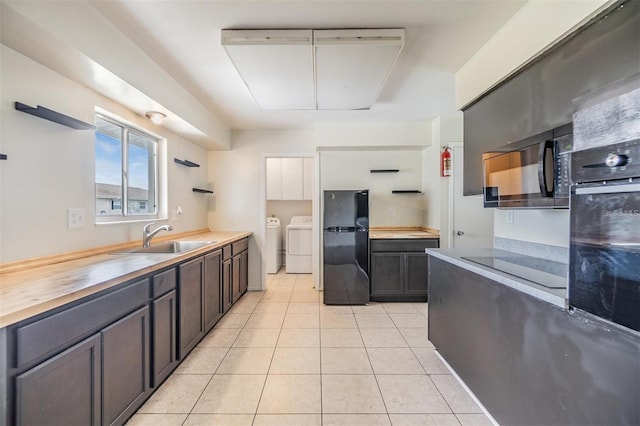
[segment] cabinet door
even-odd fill
[[[16,377],[16,424],[25,425],[97,425],[101,423],[101,362],[100,335],[96,334],[54,357]]]
[[[232,305],[232,260],[231,259],[223,261],[222,266],[222,296],[223,312],[225,313],[229,310]]]
[[[303,200],[313,200],[314,167],[314,158],[307,158],[309,157],[303,159]]]
[[[241,255],[239,254],[232,258],[232,271],[231,275],[232,285],[232,303],[234,303],[238,300],[241,295],[240,282],[241,284]]]
[[[152,305],[153,323],[153,352],[152,350],[153,362],[152,387],[157,387],[164,381],[178,364],[176,338],[177,319],[176,316],[176,291],[171,292],[153,301]]]
[[[179,359],[183,359],[188,352],[195,347],[204,335],[203,306],[203,270],[204,262],[202,256],[179,266],[179,291],[178,295],[179,305],[179,310],[178,314],[179,320]]]
[[[209,331],[219,320],[223,316],[221,293],[222,292],[221,285],[222,280],[221,273],[221,267],[222,251],[218,250],[209,254],[204,257],[204,311],[205,333]]]
[[[248,288],[248,251],[241,252],[240,259],[240,294],[244,294]]]
[[[424,296],[426,302],[428,281],[428,255],[423,253],[405,253],[405,294],[415,296]]]
[[[303,158],[282,158],[282,200],[303,200]]]
[[[150,373],[149,308],[145,306],[101,331],[103,372],[102,385],[102,425],[123,424],[142,404],[150,392]]]
[[[267,200],[278,200],[282,199],[282,158],[266,158],[266,196]]]
[[[371,253],[371,296],[399,296],[403,295],[404,289],[404,257],[403,253]]]

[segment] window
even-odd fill
[[[97,114],[95,120],[95,174],[96,196],[96,222],[107,222],[139,220],[158,217],[158,138],[106,116]]]

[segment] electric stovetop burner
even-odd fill
[[[567,288],[567,265],[562,263],[524,255],[502,255],[500,256],[474,257],[461,257],[464,259],[498,270],[533,282],[548,288],[557,289],[562,289]]]

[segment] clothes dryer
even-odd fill
[[[311,216],[293,216],[290,223],[286,229],[286,273],[312,273],[312,249],[313,245],[312,230],[313,221]]]

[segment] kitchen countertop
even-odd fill
[[[497,249],[475,248],[470,249],[425,249],[426,253],[440,259],[505,285],[562,308],[567,308],[567,289],[555,289],[546,287],[516,276],[499,271],[465,259],[462,257],[481,257],[508,256],[512,253]]]
[[[426,230],[417,228],[413,229],[393,228],[379,228],[371,227],[369,234],[369,238],[372,239],[437,239],[440,237],[438,231],[434,230]]]
[[[0,276],[0,328],[6,327],[15,323],[88,296],[117,285],[233,242],[251,235],[251,232],[212,231],[175,239],[193,241],[215,241],[213,243],[192,251],[174,254],[154,253],[133,253],[103,254],[11,273]]]

